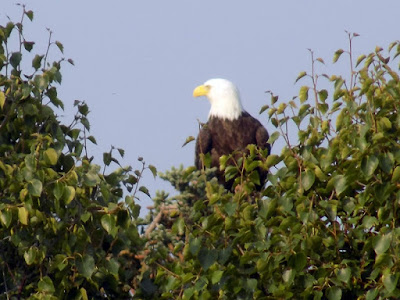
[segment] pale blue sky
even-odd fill
[[[46,26],[54,32],[53,38],[64,44],[66,58],[72,58],[75,62],[75,67],[65,64],[62,70],[63,82],[59,89],[59,97],[66,103],[65,118],[72,118],[74,99],[86,100],[90,108],[91,133],[96,137],[99,145],[91,149],[92,155],[101,160],[103,151],[108,151],[111,145],[125,149],[126,155],[123,164],[138,167],[137,157],[141,156],[162,171],[181,164],[188,166],[193,164],[194,143],[181,147],[188,135],[196,136],[198,131],[197,119],[204,122],[207,118],[210,103],[204,99],[192,99],[192,91],[194,87],[213,77],[222,77],[232,80],[240,88],[244,108],[260,120],[272,134],[274,127],[268,123],[266,114],[258,115],[259,109],[270,101],[264,91],[271,90],[281,98],[289,100],[299,92],[300,84],[294,86],[294,81],[300,71],[310,70],[310,56],[307,48],[311,48],[317,56],[325,59],[326,65],[318,68],[321,73],[344,73],[347,66],[344,62],[332,67],[332,55],[337,49],[349,47],[345,30],[361,34],[354,42],[355,54],[369,53],[378,45],[386,48],[390,42],[400,39],[400,30],[398,24],[400,1],[345,0],[329,1],[325,0],[249,1],[227,0],[207,1],[142,1],[124,0],[114,1],[72,0],[66,1],[44,0],[23,2],[35,13],[34,22],[26,25],[26,38],[36,41],[36,50],[45,48],[48,36]],[[21,11],[12,0],[1,0],[0,19],[2,25],[6,22],[6,14],[17,22]],[[154,196],[156,189],[169,189],[161,180],[154,181],[149,171],[143,182]],[[281,145],[277,144],[272,150],[279,154]],[[150,203],[143,195],[144,206]]]

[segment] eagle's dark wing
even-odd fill
[[[269,145],[268,143],[269,135],[265,127],[260,124],[256,131],[256,145],[262,149],[268,149],[268,153],[270,153],[271,149],[270,143]]]
[[[195,152],[195,165],[199,170],[203,169],[204,165],[203,162],[200,157],[200,154],[205,154],[211,151],[212,143],[211,133],[207,127],[206,123],[202,128],[199,133],[196,141]]]

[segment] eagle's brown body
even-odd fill
[[[219,171],[219,160],[222,155],[228,155],[237,151],[236,157],[242,157],[241,153],[246,152],[247,145],[254,144],[262,149],[267,149],[270,153],[270,146],[267,142],[269,138],[268,132],[260,122],[245,111],[236,119],[232,120],[211,116],[208,121],[201,130],[197,138],[195,153],[195,164],[198,169],[204,168],[203,163],[200,157],[201,152],[205,154],[210,153],[211,159],[211,167],[217,167],[217,175],[220,182],[224,184],[227,189],[231,189],[233,181],[225,182],[224,171]],[[267,171],[258,168],[261,187],[266,183]]]

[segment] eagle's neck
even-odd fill
[[[226,97],[220,97],[216,100],[210,99],[211,107],[209,114],[209,118],[214,117],[218,117],[223,119],[234,120],[238,119],[242,113],[243,109],[238,95],[226,95]]]

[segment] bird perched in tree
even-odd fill
[[[211,106],[207,123],[203,125],[197,137],[195,151],[195,166],[199,169],[204,168],[204,158],[201,154],[210,154],[211,160],[210,167],[217,167],[217,176],[220,183],[224,184],[225,188],[231,189],[234,182],[233,179],[226,181],[224,175],[224,171],[220,169],[220,157],[234,153],[233,157],[227,164],[233,164],[233,158],[237,159],[243,156],[243,153],[248,153],[247,146],[253,144],[262,149],[268,149],[268,155],[270,152],[270,146],[267,142],[269,138],[268,132],[262,124],[243,109],[238,89],[233,83],[225,79],[210,79],[203,84],[195,88],[193,92],[193,97],[206,96],[210,102]],[[259,174],[260,184],[257,188],[259,189],[264,186],[267,176],[267,170],[260,168],[256,168]]]

